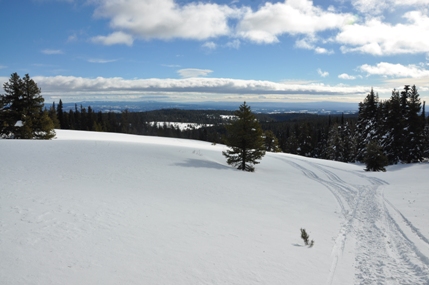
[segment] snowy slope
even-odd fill
[[[57,139],[50,141],[0,141],[0,284],[429,284],[429,194],[427,179],[429,164],[390,167],[386,173],[366,173],[363,166],[311,159],[286,154],[268,153],[253,173],[243,173],[228,166],[221,152],[226,147],[197,141],[103,133],[97,133],[57,130]],[[306,228],[316,245],[310,249],[304,246],[300,236],[300,228]]]

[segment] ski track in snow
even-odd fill
[[[388,184],[384,181],[358,172],[352,172],[336,168],[334,173],[328,169],[332,167],[304,160],[288,157],[287,159],[277,158],[302,171],[305,176],[325,186],[332,194],[337,201],[344,219],[343,223],[336,238],[332,253],[332,262],[326,284],[330,285],[334,283],[337,268],[348,240],[356,242],[347,246],[355,249],[355,273],[354,284],[429,284],[429,256],[421,251],[415,242],[420,242],[420,248],[428,249],[429,245],[429,239],[422,234],[396,207],[386,199],[381,186]],[[351,184],[340,177],[335,173],[342,173],[346,176],[353,177],[353,181],[359,181],[359,184]]]

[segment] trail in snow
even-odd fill
[[[355,273],[354,284],[429,284],[429,260],[427,252],[421,252],[422,246],[416,246],[416,242],[423,244],[427,249],[429,239],[422,234],[407,218],[384,197],[382,187],[379,187],[388,183],[380,179],[368,176],[362,173],[347,171],[335,168],[334,172],[329,170],[330,166],[326,166],[309,161],[289,157],[286,159],[278,158],[294,167],[301,170],[305,176],[325,186],[332,194],[338,203],[344,220],[334,245],[332,253],[332,264],[326,284],[335,284],[336,271],[346,246],[355,248]],[[344,172],[341,178],[337,175]]]

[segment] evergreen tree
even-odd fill
[[[330,160],[341,161],[345,161],[344,154],[344,143],[342,135],[342,126],[336,123],[334,124],[333,124],[328,136],[327,144],[325,154],[325,158]]]
[[[121,133],[129,133],[130,126],[129,119],[129,113],[128,109],[125,109],[121,114]]]
[[[421,113],[423,128],[423,138],[424,136],[423,143],[424,144],[423,151],[423,156],[427,158],[429,157],[429,118],[426,118],[425,109],[425,101],[423,102],[422,115]]]
[[[407,157],[407,154],[408,150],[406,144],[408,134],[409,136],[408,121],[408,110],[409,106],[408,103],[408,99],[410,96],[410,87],[409,85],[405,85],[403,90],[400,93],[400,108],[401,112],[400,121],[403,123],[400,125],[398,125],[400,133],[401,133],[400,141],[399,143],[401,147],[401,150],[399,156],[400,161],[405,161]]]
[[[359,161],[363,161],[366,151],[366,147],[370,141],[378,141],[379,136],[378,129],[378,120],[377,116],[379,113],[379,100],[378,95],[374,93],[373,88],[371,91],[366,97],[363,103],[359,103],[359,109],[358,120],[356,128],[357,133],[356,160]]]
[[[311,157],[314,148],[313,146],[313,142],[311,134],[311,130],[310,126],[308,122],[303,122],[299,127],[299,135],[297,139],[298,139],[299,146],[297,149],[297,154],[308,157]]]
[[[226,126],[227,131],[226,144],[230,149],[222,153],[227,159],[227,163],[236,167],[240,170],[252,172],[254,171],[253,165],[260,163],[256,160],[260,160],[265,154],[265,148],[262,128],[248,105],[247,106],[245,101],[234,114],[237,117],[230,124]]]
[[[407,149],[407,151],[403,152],[402,161],[408,163],[415,162],[419,162],[423,160],[424,137],[423,133],[424,129],[420,112],[421,110],[421,104],[418,91],[415,85],[413,85],[410,90],[408,99],[407,104],[408,105],[406,117],[407,121],[406,128],[406,137],[404,137],[404,148],[402,149]]]
[[[384,151],[388,158],[389,164],[397,164],[400,160],[401,155],[403,146],[402,137],[403,139],[402,133],[404,128],[405,120],[402,116],[401,107],[401,101],[399,93],[397,90],[393,90],[389,101],[386,102],[386,112],[384,115],[386,119],[385,128],[385,132],[381,142],[383,146]]]
[[[317,141],[316,146],[314,150],[314,157],[326,159],[326,153],[327,139],[329,135],[329,131],[325,130],[328,129],[328,126],[319,126],[317,132]]]
[[[39,120],[39,123],[34,125],[33,128],[33,138],[38,139],[44,139],[46,140],[55,137],[54,127],[54,123],[49,116],[48,110],[47,112],[46,110],[41,112]]]
[[[385,171],[385,166],[389,165],[388,164],[388,160],[386,156],[384,154],[381,147],[379,146],[377,142],[373,141],[367,145],[364,160],[365,165],[366,163],[366,171]]]
[[[52,121],[49,117],[47,112],[43,111],[44,98],[40,95],[41,90],[27,73],[22,79],[17,73],[13,73],[8,81],[3,86],[5,94],[0,95],[0,135],[5,138],[24,139],[48,139],[55,136],[54,127]]]
[[[84,108],[81,104],[80,106],[80,129],[83,130],[89,130],[88,123],[87,119],[88,119],[86,108]]]
[[[352,126],[349,121],[345,121],[341,127],[340,136],[340,137],[342,144],[342,161],[345,162],[354,162],[355,156],[356,142]]]
[[[53,104],[50,108],[48,112],[49,118],[52,120],[54,128],[60,128],[60,123],[58,119],[56,111],[55,102],[53,102]]]
[[[288,153],[293,154],[297,154],[299,149],[299,143],[297,138],[294,132],[292,132],[289,136],[286,141],[285,152]]]
[[[66,127],[64,119],[63,106],[62,100],[60,99],[58,104],[57,107],[57,117],[59,121],[60,127],[61,129],[65,129]]]
[[[87,122],[86,128],[87,130],[94,131],[95,129],[93,128],[95,123],[96,123],[96,116],[91,107],[92,106],[88,106],[87,117],[86,124]]]
[[[274,134],[271,130],[268,130],[264,132],[265,148],[266,151],[273,152],[281,152],[281,150],[279,146],[277,137]]]

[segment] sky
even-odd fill
[[[2,36],[0,52],[0,83],[6,82],[14,71],[23,76],[28,73],[41,88],[45,100],[71,102],[102,100],[123,101],[133,100],[142,101],[146,100],[179,102],[206,101],[315,102],[320,101],[361,102],[372,87],[382,99],[389,99],[393,89],[402,89],[405,84],[417,86],[422,100],[429,100],[429,0],[344,0],[324,1],[292,0],[280,1],[242,0],[30,0],[0,0],[0,32]]]

